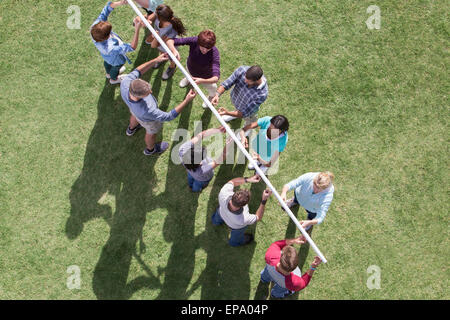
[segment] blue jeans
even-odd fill
[[[291,295],[296,292],[294,292],[280,286],[275,282],[274,283],[274,285],[271,291],[271,296],[275,297],[276,298],[283,298],[289,295]],[[267,270],[267,266],[260,272],[261,277],[261,281],[264,283],[268,283],[272,281],[274,281]]]
[[[245,227],[244,227],[240,229],[231,229],[231,233],[229,241],[229,245],[234,247],[239,246],[244,244],[245,237],[244,236],[245,231],[247,227],[246,225]],[[212,223],[217,226],[225,223],[223,219],[222,219],[220,215],[219,210],[219,206],[214,213],[212,217]]]
[[[104,65],[106,73],[109,74],[111,79],[113,80],[117,80],[118,74],[119,76],[120,68],[124,65],[117,66],[113,66],[109,64],[105,61],[104,60]]]
[[[190,188],[191,188],[193,192],[198,192],[202,191],[205,187],[207,187],[209,183],[212,180],[204,181],[199,181],[194,179],[188,172],[187,175],[188,175],[187,180],[188,178],[188,184]]]
[[[316,217],[317,213],[314,213],[309,211],[305,209],[305,210],[308,214],[307,218],[308,220],[312,220]],[[294,193],[294,203],[299,204],[299,203]],[[307,231],[313,226],[311,225],[304,229]]]

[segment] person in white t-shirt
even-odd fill
[[[266,203],[272,192],[268,189],[263,191],[261,203],[256,213],[257,214],[250,214],[249,211],[248,204],[250,200],[250,190],[244,189],[235,192],[233,188],[248,182],[253,183],[257,183],[262,179],[258,176],[254,176],[250,178],[239,177],[241,178],[234,178],[224,185],[219,194],[219,205],[212,217],[212,223],[215,225],[221,225],[225,223],[227,226],[231,228],[231,233],[229,243],[232,246],[238,246],[245,245],[253,241],[254,238],[252,234],[246,234],[245,231],[248,225],[254,224],[262,219],[264,212]]]

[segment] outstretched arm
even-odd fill
[[[158,57],[138,66],[136,69],[139,70],[140,74],[142,75],[146,72],[154,65],[157,63],[163,62],[168,60],[168,58],[167,54],[165,54],[158,56]]]

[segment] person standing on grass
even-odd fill
[[[216,41],[216,37],[214,32],[210,30],[202,30],[197,37],[178,38],[173,40],[169,40],[168,42],[173,41],[175,46],[189,45],[189,55],[187,59],[187,69],[190,74],[197,85],[200,85],[207,89],[210,101],[214,98],[217,88],[217,83],[220,77],[220,55],[218,50],[215,46]],[[183,88],[190,84],[186,77],[180,81],[179,86]],[[180,55],[177,50],[175,54],[179,60]],[[206,103],[202,103],[202,107],[206,109],[207,107]]]
[[[90,31],[92,38],[92,40],[104,60],[104,65],[107,79],[108,77],[111,84],[118,84],[121,80],[119,74],[125,72],[125,61],[131,64],[131,60],[126,55],[127,52],[132,52],[137,48],[138,42],[139,32],[142,26],[138,17],[134,19],[135,31],[131,44],[124,43],[118,35],[112,31],[112,26],[107,20],[109,15],[116,7],[127,4],[126,0],[114,2],[109,1],[103,9],[98,17],[91,26]]]
[[[217,106],[221,95],[227,90],[234,86],[230,94],[232,103],[237,110],[229,111],[222,107],[218,109],[219,114],[221,115],[224,121],[230,121],[237,118],[244,118],[245,122],[244,126],[256,121],[258,112],[261,104],[267,99],[268,93],[268,86],[266,78],[264,77],[262,67],[255,65],[257,66],[241,66],[234,71],[230,77],[219,86],[214,97],[211,101],[213,105]]]
[[[252,225],[258,221],[262,220],[267,200],[271,196],[271,191],[267,189],[263,191],[261,202],[256,214],[250,214],[249,211],[248,204],[250,200],[250,191],[246,189],[242,189],[238,191],[234,192],[234,188],[247,182],[254,183],[259,182],[261,178],[258,175],[250,178],[234,178],[224,185],[219,194],[219,205],[212,217],[212,223],[217,226],[225,223],[231,230],[229,244],[234,247],[249,244],[254,240],[254,236],[251,234],[246,234],[245,231],[248,225]]]
[[[125,77],[123,79],[120,88],[122,98],[129,108],[131,114],[129,125],[126,131],[127,136],[131,136],[143,126],[146,131],[145,140],[146,148],[143,153],[146,155],[160,154],[166,150],[169,144],[166,142],[156,142],[157,133],[162,130],[162,122],[174,120],[184,108],[195,98],[196,94],[193,90],[190,90],[183,101],[176,107],[169,112],[160,111],[156,98],[152,94],[150,83],[138,78],[141,76],[157,63],[160,63],[168,60],[167,54],[163,54],[152,60],[141,65]]]
[[[214,160],[207,156],[207,152],[205,147],[201,146],[201,142],[203,138],[210,136],[216,133],[224,133],[226,129],[222,128],[213,128],[201,132],[188,141],[181,145],[179,151],[179,155],[181,162],[186,169],[187,170],[188,184],[192,192],[200,192],[207,186],[214,176],[214,169],[222,163],[226,157],[227,147],[226,145],[222,154],[215,160]],[[200,142],[200,146],[196,145]]]
[[[268,169],[274,165],[278,159],[280,154],[285,148],[288,141],[288,135],[289,123],[287,118],[282,115],[277,115],[273,117],[267,116],[259,119],[255,122],[246,125],[240,132],[241,143],[246,147],[248,147],[248,140],[246,137],[246,132],[259,127],[260,129],[256,137],[252,141],[251,148],[252,146],[252,156],[265,175]],[[251,163],[247,166],[250,171],[255,169]]]
[[[334,187],[332,183],[334,179],[334,174],[328,171],[323,172],[310,172],[302,175],[298,178],[284,185],[280,195],[289,208],[299,204],[305,209],[308,215],[306,220],[300,222],[302,226],[305,230],[309,230],[313,225],[322,223],[325,218],[330,205],[333,199]],[[288,191],[294,189],[294,197],[290,199],[286,202],[286,195]]]
[[[274,282],[275,283],[271,291],[271,296],[275,298],[283,298],[303,289],[308,285],[318,265],[322,262],[320,258],[316,256],[310,266],[309,270],[301,276],[301,271],[298,266],[298,255],[296,249],[291,245],[296,244],[304,244],[307,240],[302,236],[292,239],[287,239],[274,242],[267,250],[265,256],[266,265],[260,274],[260,280],[264,283]]]
[[[179,35],[185,35],[186,30],[181,20],[175,16],[171,8],[166,5],[162,4],[157,6],[156,11],[148,17],[148,21],[153,24],[155,30],[171,51],[175,56],[176,49],[174,46],[174,42],[168,40],[174,40]],[[150,44],[152,48],[158,48],[160,55],[165,53],[165,49],[160,45],[156,38],[150,33],[145,41],[146,44]],[[167,80],[172,77],[175,72],[176,68],[175,62],[171,60],[169,65],[162,75],[162,80]],[[155,69],[159,67],[159,63],[153,66]]]

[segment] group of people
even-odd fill
[[[207,90],[210,101],[225,121],[244,118],[244,126],[238,134],[245,148],[251,147],[251,153],[258,166],[265,174],[276,162],[286,147],[288,140],[289,121],[284,115],[257,117],[258,112],[268,95],[268,83],[261,66],[240,66],[224,81],[217,87],[220,76],[220,55],[216,45],[216,36],[212,30],[204,30],[194,37],[177,38],[187,32],[183,24],[162,0],[135,0],[146,12],[147,19],[177,59],[182,60],[177,46],[189,45],[189,54],[186,62],[187,70],[195,82]],[[146,44],[160,51],[156,58],[142,64],[129,73],[124,75],[126,62],[132,63],[126,54],[137,49],[140,31],[144,24],[138,16],[133,21],[135,31],[131,43],[126,43],[114,32],[107,18],[117,6],[129,4],[126,0],[107,3],[91,27],[92,40],[103,58],[106,76],[111,84],[120,84],[121,97],[130,110],[130,117],[126,135],[131,137],[141,128],[145,129],[145,144],[144,155],[148,156],[161,154],[168,149],[170,143],[156,140],[164,122],[173,120],[196,98],[196,92],[191,89],[182,102],[168,112],[159,109],[157,100],[152,94],[151,85],[140,77],[152,68],[158,68],[170,58],[161,45],[150,33],[145,40]],[[262,177],[256,174],[250,177],[240,177],[232,179],[221,188],[218,198],[218,206],[211,218],[212,224],[217,226],[225,224],[231,229],[229,244],[234,247],[249,244],[254,240],[253,235],[245,232],[248,226],[262,220],[267,202],[271,194],[269,188],[263,191],[260,204],[255,214],[249,212],[250,191],[242,188],[235,192],[235,187],[250,183],[259,183]],[[298,253],[292,245],[305,243],[305,237],[276,241],[268,249],[265,256],[266,266],[261,272],[261,282],[275,282],[270,294],[274,297],[282,298],[306,287],[321,260],[316,256],[308,271],[302,275],[298,265]],[[307,231],[314,225],[322,223],[332,201],[334,189],[333,182],[334,176],[330,171],[306,173],[284,185],[280,195],[289,208],[300,204],[309,216],[300,223]],[[187,172],[188,185],[192,192],[201,192],[214,177],[214,169],[224,162],[232,140],[228,139],[222,154],[216,159],[211,159],[201,142],[204,138],[214,134],[225,133],[225,127],[206,129],[183,144],[179,150],[179,157]],[[222,94],[231,89],[231,102],[234,108],[230,110],[218,106]],[[162,76],[163,81],[171,78],[176,70],[176,62],[170,61]],[[184,77],[178,85],[183,88],[189,86],[189,81]],[[258,132],[249,145],[249,134],[257,128]],[[294,189],[294,197],[287,199],[287,193]],[[256,170],[250,163],[249,170]],[[203,109],[209,107],[203,102]]]

